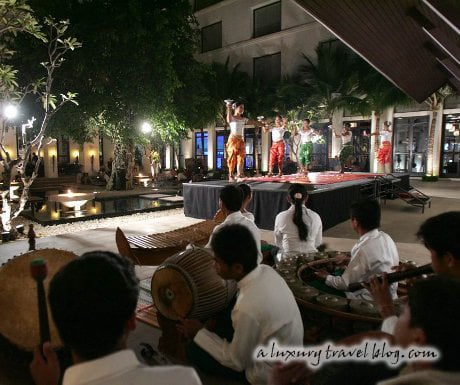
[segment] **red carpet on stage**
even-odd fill
[[[287,183],[294,183],[318,185],[323,185],[367,179],[377,176],[384,176],[384,174],[364,173],[355,173],[349,172],[345,173],[341,173],[333,171],[327,172],[311,172],[307,175],[299,174],[283,175],[282,177],[276,176],[269,177],[265,176],[241,178],[238,178],[238,182],[264,182]]]

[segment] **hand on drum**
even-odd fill
[[[368,283],[364,284],[364,287],[371,293],[376,304],[383,319],[395,315],[395,311],[389,287],[389,285],[386,272],[381,276],[383,277],[374,276],[370,279]]]
[[[286,364],[276,363],[273,368],[268,381],[268,385],[279,385],[306,384],[308,378],[312,376],[313,372],[306,366],[305,362],[295,361],[297,362],[291,362]]]
[[[181,333],[186,337],[190,339],[193,339],[198,332],[200,330],[204,327],[203,323],[198,320],[194,319],[187,319],[181,318],[179,323],[177,325],[177,330]]]
[[[33,378],[36,385],[56,385],[59,383],[60,373],[60,367],[58,359],[56,354],[48,341],[43,344],[43,355],[41,351],[41,346],[37,346],[34,352],[33,359],[30,365],[30,370]]]

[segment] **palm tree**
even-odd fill
[[[436,171],[434,167],[434,140],[436,128],[437,118],[439,111],[439,109],[444,102],[445,98],[453,94],[454,92],[452,88],[448,86],[444,86],[432,94],[425,102],[425,103],[429,105],[430,109],[432,112],[432,117],[430,126],[428,143],[427,154],[427,163],[426,176],[430,178],[438,178],[439,170]]]

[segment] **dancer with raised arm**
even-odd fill
[[[278,167],[278,176],[282,176],[283,163],[285,152],[285,146],[284,135],[286,131],[286,122],[281,115],[276,115],[275,120],[275,126],[270,128],[267,124],[264,128],[264,132],[271,132],[272,138],[272,145],[270,149],[270,153],[269,170],[268,176],[273,176],[273,169],[276,164]]]
[[[244,104],[240,102],[231,103],[231,100],[226,100],[227,112],[227,122],[230,126],[230,134],[226,145],[227,157],[227,163],[229,170],[229,181],[235,181],[234,173],[235,165],[237,168],[237,172],[236,177],[244,177],[244,161],[246,154],[244,136],[244,129],[246,124],[257,126],[261,126],[265,124],[256,120],[251,120],[243,116],[244,110]]]
[[[340,173],[344,173],[345,168],[350,168],[350,161],[353,155],[352,134],[351,127],[350,123],[344,123],[341,134],[335,134],[336,138],[341,138],[342,142],[342,148],[339,156],[340,164],[341,168]]]
[[[300,144],[299,159],[301,172],[306,175],[308,174],[308,167],[312,160],[313,146],[313,138],[319,135],[310,127],[310,119],[304,119],[302,129],[295,135],[300,135]]]
[[[370,135],[378,135],[380,140],[380,145],[377,152],[378,168],[378,172],[387,174],[391,172],[391,166],[392,158],[391,160],[392,146],[391,142],[392,138],[392,131],[390,128],[391,122],[385,120],[382,130],[378,130]]]

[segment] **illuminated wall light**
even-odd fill
[[[455,130],[453,133],[454,136],[460,136],[460,130]]]
[[[455,129],[454,125],[451,123],[446,123],[445,127],[446,129],[447,130],[451,132],[453,132]]]

